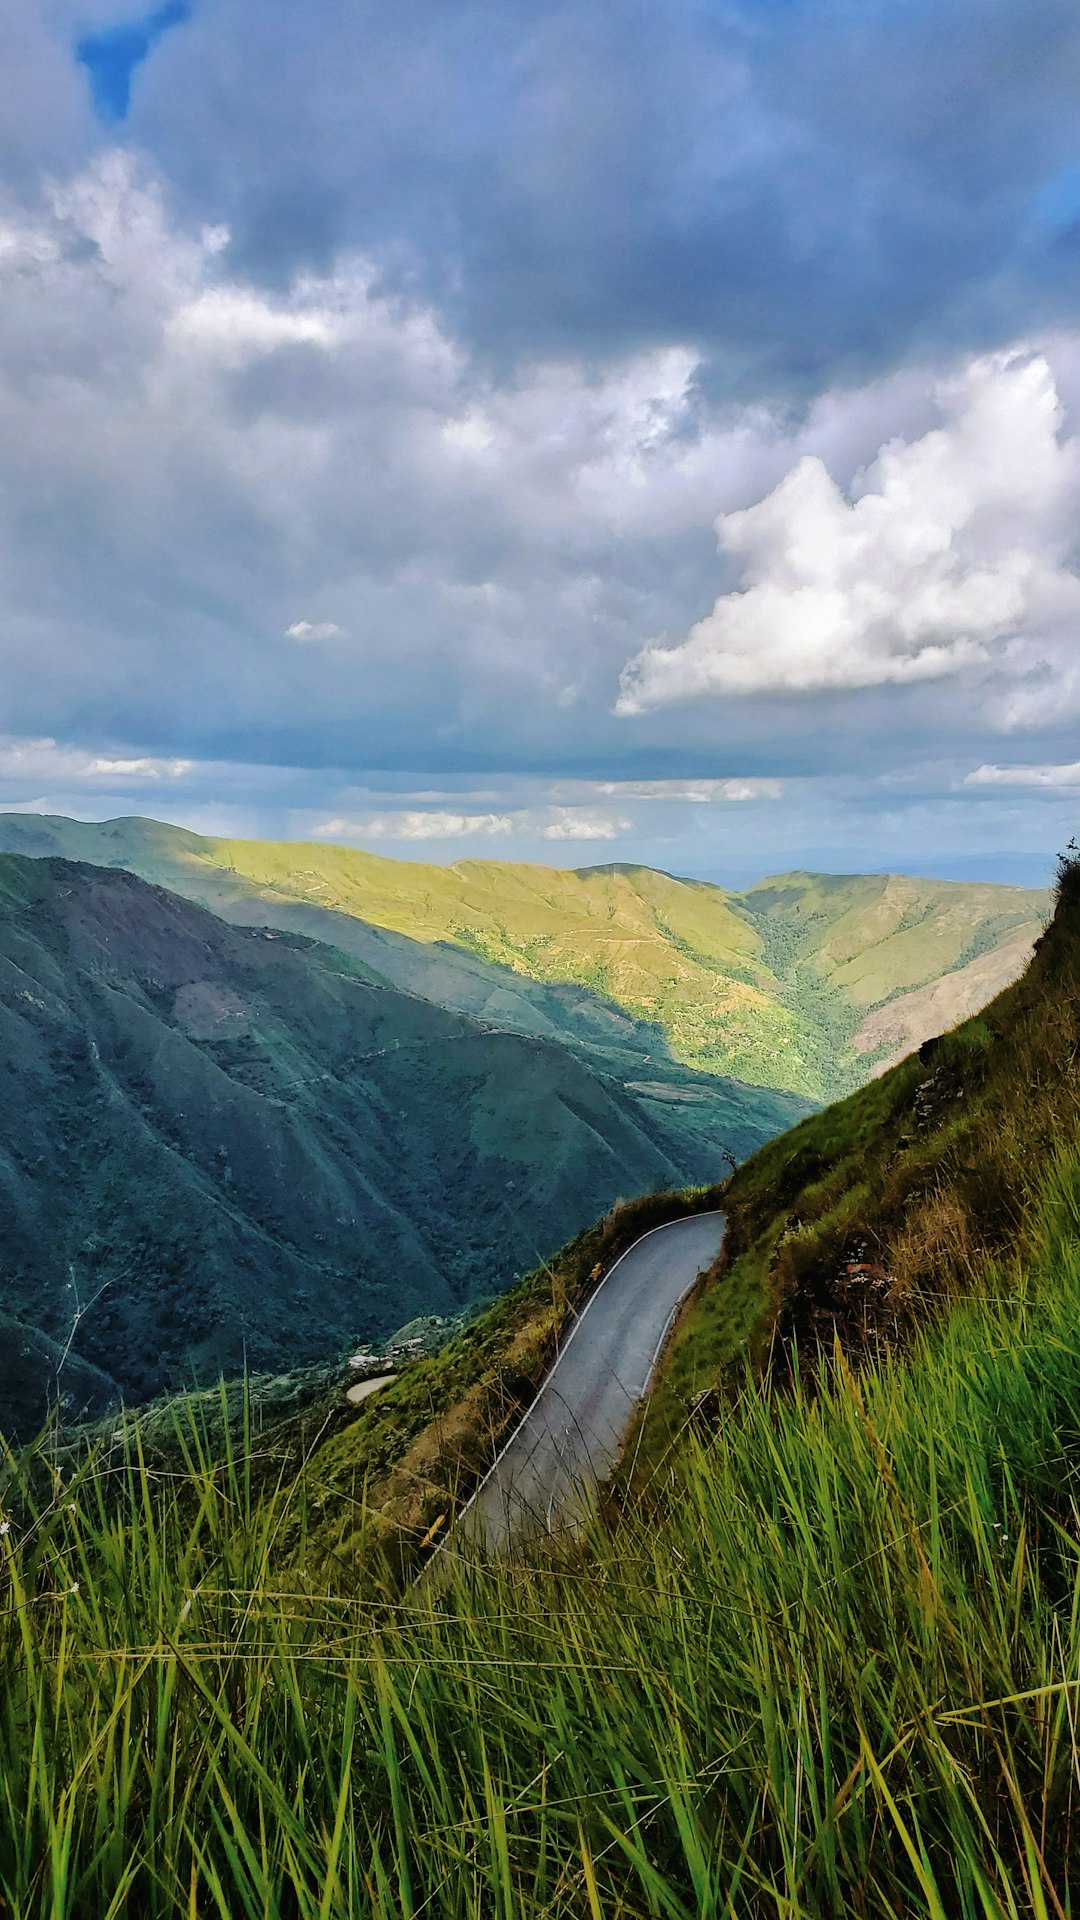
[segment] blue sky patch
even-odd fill
[[[1042,186],[1035,200],[1034,223],[1038,237],[1056,238],[1075,231],[1080,224],[1080,166],[1073,164],[1055,175]]]
[[[122,122],[129,112],[132,78],[135,70],[169,28],[182,24],[191,16],[191,0],[166,0],[164,4],[138,20],[114,25],[98,33],[85,35],[75,46],[75,59],[88,71],[93,106],[97,117],[107,125]]]

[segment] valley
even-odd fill
[[[9,0],[0,20],[0,1920],[1080,1920],[1080,7],[1065,0],[863,5],[317,0]]]
[[[1041,1704],[1076,1665],[1079,1567],[1074,1536],[1080,976],[1080,869],[1063,861],[1054,919],[1039,894],[887,877],[789,874],[734,895],[642,869],[506,870],[480,862],[429,870],[323,849],[335,879],[302,847],[286,862],[139,821],[94,828],[8,815],[0,861],[0,1386],[6,1438],[30,1443],[0,1461],[0,1557],[21,1603],[0,1625],[11,1690],[0,1712],[0,1772],[24,1811],[17,1848],[0,1837],[2,1898],[29,1920],[47,1820],[64,1804],[75,1910],[106,1911],[118,1885],[168,1915],[212,1890],[218,1913],[391,1914],[516,1912],[722,1914],[753,1845],[760,1872],[737,1911],[766,1920],[780,1884],[813,1916],[874,1911],[972,1912],[975,1891],[1066,1887],[1077,1742],[1068,1716]],[[101,1755],[101,1793],[64,1798],[84,1752]],[[140,1650],[138,1670],[102,1656],[120,1633]],[[720,1060],[755,1066],[761,1082],[701,1069]],[[368,1377],[358,1382],[345,1357],[362,1340]],[[123,1721],[137,1776],[111,1740]],[[919,1875],[903,1870],[917,1820]],[[1029,1808],[1044,1834],[1031,1869]],[[824,1089],[863,1082],[820,1110]]]
[[[923,880],[902,875],[784,875],[737,893],[641,867],[616,866],[561,870],[518,863],[465,860],[443,868],[393,860],[335,845],[210,839],[142,818],[91,824],[45,816],[0,814],[0,849],[121,866],[198,902],[234,924],[278,926],[342,948],[406,991],[505,1028],[610,1051],[614,1068],[627,1049],[646,1053],[657,1039],[682,1066],[823,1102],[851,1090],[900,1053],[974,1011],[1022,970],[1050,906],[1047,892],[984,883]]]
[[[0,1071],[6,1091],[0,1121],[0,1306],[5,1332],[0,1390],[6,1432],[32,1432],[58,1400],[68,1420],[217,1376],[301,1366],[389,1332],[419,1312],[446,1312],[498,1292],[622,1196],[717,1177],[723,1148],[740,1158],[806,1108],[789,1097],[691,1073],[665,1057],[655,1035],[627,1087],[608,1053],[492,1027],[391,986],[355,957],[294,932],[237,927],[122,870],[0,854]]]

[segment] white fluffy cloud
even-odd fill
[[[697,696],[811,692],[936,680],[972,666],[1022,675],[1033,670],[1032,645],[1049,644],[1080,616],[1080,585],[1072,568],[1080,487],[1076,438],[1062,435],[1062,413],[1051,367],[1042,355],[1005,354],[979,359],[935,391],[942,423],[913,441],[890,440],[846,496],[818,456],[806,453],[759,504],[722,515],[717,524],[720,549],[739,569],[740,586],[721,596],[680,646],[649,645],[627,663],[616,710],[626,715]]]
[[[7,598],[1,646],[20,658],[4,687],[13,721],[28,732],[76,725],[92,704],[122,735],[150,739],[185,726],[199,758],[216,758],[261,729],[325,763],[325,738],[350,720],[358,765],[434,761],[431,742],[450,728],[506,740],[511,764],[521,737],[542,724],[559,739],[604,714],[628,641],[652,631],[678,569],[655,543],[703,542],[718,504],[741,494],[746,435],[694,429],[696,354],[686,346],[629,355],[600,367],[553,359],[500,380],[470,359],[442,313],[424,300],[392,294],[366,258],[350,252],[276,290],[248,284],[235,266],[227,230],[180,221],[163,186],[132,155],[118,149],[26,205],[0,202],[0,562]]]
[[[541,838],[554,841],[609,841],[617,839],[622,833],[629,831],[632,823],[627,819],[581,809],[567,807],[552,809],[552,817],[540,828]]]
[[[322,823],[314,830],[319,838],[336,839],[393,839],[406,841],[447,840],[469,837],[503,837],[515,831],[513,815],[492,813],[467,814],[442,811],[404,811],[361,819],[333,818]]]
[[[651,780],[595,783],[596,793],[629,799],[656,800],[695,804],[738,803],[780,799],[783,794],[783,784],[779,779],[764,777],[682,780]]]
[[[1064,790],[1080,787],[1080,762],[1063,764],[1001,765],[985,764],[965,775],[963,785],[971,787],[1016,788]]]
[[[957,770],[999,759],[1002,728],[1033,728],[1023,755],[1049,767],[1070,761],[1069,715],[1080,711],[1077,589],[1070,563],[1080,515],[1073,430],[1080,407],[1080,333],[1047,341],[1044,351],[954,367],[909,364],[866,386],[821,393],[804,411],[716,403],[693,346],[504,364],[475,358],[428,295],[397,293],[354,251],[325,256],[323,270],[251,284],[225,231],[187,217],[142,162],[118,151],[51,189],[0,202],[0,468],[0,704],[9,733],[62,743],[0,745],[5,805],[48,800],[54,810],[151,811],[205,825],[200,804],[249,831],[314,829],[435,857],[469,847],[558,859],[589,839],[665,866],[710,872],[759,844],[814,863],[798,781],[838,767],[851,737],[850,689],[863,686],[858,725],[864,784],[951,744],[947,791],[987,822],[992,796],[957,792]],[[633,727],[610,717],[619,672],[630,657],[621,704],[644,715]],[[752,693],[733,716],[687,693]],[[789,696],[815,691],[812,728]],[[718,516],[728,574],[718,578],[714,534]],[[1002,782],[1001,812],[1020,808]]]
[[[553,806],[544,809],[520,808],[508,813],[474,813],[408,810],[354,818],[340,816],[324,820],[313,829],[317,837],[333,840],[362,841],[386,839],[411,842],[481,838],[536,838],[554,841],[610,841],[631,830],[632,822],[624,817],[573,806]]]
[[[142,755],[127,757],[92,753],[50,738],[24,739],[0,737],[0,780],[7,782],[27,782],[36,786],[39,782],[74,781],[136,783],[178,780],[191,772],[193,764],[190,760]]]
[[[295,622],[285,629],[284,637],[299,644],[316,643],[345,637],[344,631],[337,623],[330,621],[314,622],[304,619]]]

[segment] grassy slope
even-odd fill
[[[802,1367],[772,1386],[745,1372],[719,1421],[704,1416],[681,1433],[650,1503],[525,1567],[457,1568],[452,1583],[390,1601],[356,1593],[352,1566],[329,1561],[305,1584],[282,1554],[295,1524],[295,1486],[254,1498],[250,1450],[216,1465],[192,1444],[191,1479],[83,1474],[61,1487],[46,1475],[36,1520],[19,1507],[4,1541],[13,1606],[0,1611],[0,1778],[9,1816],[0,1826],[0,1884],[10,1912],[249,1916],[568,1920],[766,1920],[1006,1920],[1074,1912],[1080,1836],[1080,1751],[1075,1706],[1080,1657],[1080,1437],[1080,882],[1070,881],[1063,909],[1026,980],[957,1036],[759,1154],[730,1188],[734,1259],[706,1298],[720,1299],[748,1259],[771,1279],[791,1330],[840,1331],[862,1366],[836,1359],[809,1394]],[[898,1297],[836,1290],[837,1260],[862,1245],[895,1275]]]
[[[754,1141],[755,1124],[708,1084],[700,1103],[654,1102],[592,1072],[584,1060],[547,1041],[498,1032],[373,982],[354,959],[295,937],[240,931],[128,874],[7,855],[0,859],[0,1057],[6,1088],[0,1123],[0,1304],[22,1329],[0,1353],[0,1401],[7,1432],[39,1420],[77,1309],[84,1309],[60,1383],[74,1413],[112,1387],[139,1401],[197,1366],[201,1373],[298,1364],[390,1330],[421,1309],[445,1310],[499,1289],[624,1192],[670,1186],[711,1171],[717,1157],[710,1131],[731,1121],[741,1151]],[[756,1132],[758,1139],[783,1122],[780,1110]]]
[[[918,990],[1011,941],[1015,967],[1041,924],[1048,898],[1032,890],[879,876],[784,875],[738,895],[643,868],[615,866],[569,871],[504,862],[466,861],[444,868],[397,861],[332,845],[203,839],[150,821],[125,820],[94,826],[22,815],[0,818],[0,845],[130,865],[145,876],[201,899],[227,917],[262,918],[342,942],[347,938],[301,916],[333,916],[333,923],[363,923],[363,956],[395,980],[432,998],[533,1032],[537,1020],[555,1020],[561,1037],[600,1046],[632,1044],[634,1031],[618,1028],[618,1011],[660,1028],[677,1060],[687,1065],[820,1099],[863,1081],[878,1055],[853,1045],[867,1012],[894,996]],[[958,983],[954,1019],[981,1003],[978,971]],[[911,1006],[911,1031],[923,1038],[927,1012]],[[534,981],[560,993],[559,1001],[538,999]]]
[[[163,1398],[125,1425],[154,1471],[173,1473],[182,1462],[181,1436],[197,1430],[211,1454],[219,1458],[240,1439],[246,1419],[256,1447],[253,1481],[264,1490],[284,1477],[293,1486],[288,1519],[280,1531],[282,1551],[309,1579],[317,1569],[362,1580],[385,1550],[396,1567],[414,1567],[424,1536],[440,1537],[452,1513],[466,1500],[532,1397],[555,1356],[559,1338],[606,1270],[640,1235],[662,1223],[716,1207],[720,1189],[704,1187],[641,1196],[617,1205],[483,1311],[437,1352],[409,1363],[392,1383],[358,1407],[345,1400],[346,1376],[340,1364],[299,1370],[279,1378],[251,1378],[181,1399]],[[67,1442],[68,1459],[112,1436],[89,1426]]]
[[[666,1362],[664,1381],[648,1412],[640,1462],[653,1465],[697,1398],[717,1385],[731,1354],[725,1298],[730,1290],[759,1301],[762,1338],[829,1343],[838,1330],[847,1344],[870,1350],[878,1339],[897,1340],[930,1309],[949,1302],[1006,1247],[1014,1244],[1042,1177],[1063,1142],[1074,1139],[1080,1106],[1080,914],[1070,908],[1044,938],[1026,974],[977,1015],[859,1091],[781,1136],[739,1169],[725,1191],[728,1231],[716,1278],[685,1314]],[[852,1263],[880,1270],[863,1276],[846,1274]]]

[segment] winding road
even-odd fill
[[[535,1400],[460,1517],[454,1532],[458,1538],[482,1538],[494,1549],[533,1532],[570,1526],[594,1487],[613,1469],[636,1405],[646,1391],[673,1315],[699,1275],[716,1258],[724,1234],[723,1215],[714,1212],[675,1221],[646,1233],[615,1262],[575,1322]]]

